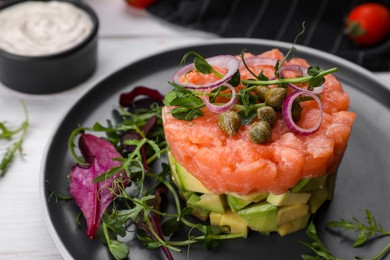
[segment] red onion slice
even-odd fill
[[[223,85],[227,87],[231,90],[232,94],[232,98],[228,102],[221,106],[210,103],[209,98],[209,97],[205,95],[203,98],[205,105],[209,110],[215,113],[221,113],[226,111],[232,108],[236,103],[238,99],[235,88],[231,85],[227,83],[226,83]]]
[[[228,71],[224,77],[214,82],[207,84],[202,85],[198,85],[190,83],[182,83],[180,80],[184,75],[195,68],[194,63],[188,65],[184,67],[178,71],[173,75],[173,82],[182,86],[188,89],[195,89],[200,90],[211,89],[219,86],[225,83],[230,80],[240,67],[240,63],[238,59],[231,55],[221,55],[216,57],[207,58],[206,60],[211,66],[220,67],[226,68]]]
[[[296,73],[300,76],[298,77],[308,76],[307,69],[308,71],[308,68],[300,65],[285,65],[287,66],[283,66],[280,70],[279,76],[282,78],[285,78],[285,72],[287,71],[291,71]],[[309,93],[317,94],[321,94],[323,91],[325,87],[325,84],[319,85],[321,86],[316,87],[311,91],[297,86],[291,83],[288,83],[288,86],[298,91],[301,91]]]
[[[319,98],[314,94],[306,91],[294,91],[287,95],[287,96],[284,101],[282,111],[283,118],[285,122],[287,127],[291,132],[302,135],[309,135],[315,132],[319,129],[322,122],[322,115],[323,111],[321,102]],[[303,95],[308,96],[314,99],[317,103],[319,107],[320,111],[320,117],[316,125],[311,128],[307,129],[300,127],[296,124],[295,123],[292,117],[292,110],[291,112],[293,102],[299,95]]]

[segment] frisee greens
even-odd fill
[[[4,153],[1,158],[0,165],[0,178],[5,176],[6,173],[14,159],[16,153],[18,152],[23,155],[22,147],[29,125],[29,121],[27,108],[24,102],[22,100],[22,107],[25,115],[25,119],[18,128],[13,130],[6,126],[6,122],[0,122],[0,140],[6,140],[6,145],[4,149]]]

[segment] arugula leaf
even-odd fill
[[[358,247],[362,245],[367,242],[369,238],[381,235],[390,235],[390,231],[385,231],[383,228],[376,220],[368,209],[365,210],[368,225],[364,224],[359,220],[353,217],[351,222],[344,219],[342,219],[339,221],[333,221],[327,224],[328,227],[339,228],[345,230],[351,230],[359,233],[359,234],[355,241],[353,245],[354,247]]]
[[[4,122],[0,122],[0,140],[3,139],[9,140],[10,142],[6,148],[3,156],[0,161],[0,178],[4,177],[15,156],[16,152],[20,152],[21,155],[23,155],[22,150],[23,143],[29,126],[29,121],[27,109],[24,102],[22,102],[22,106],[25,114],[25,118],[18,129],[14,130],[7,128]],[[19,134],[17,141],[12,141],[12,138]]]
[[[314,252],[318,257],[314,257],[309,255],[305,255],[305,254],[300,257],[305,260],[317,259],[332,260],[340,260],[342,259],[336,257],[331,254],[322,242],[319,237],[317,231],[313,222],[311,221],[308,226],[306,231],[306,235],[314,241],[309,242],[305,241],[300,241],[301,245],[302,244]]]

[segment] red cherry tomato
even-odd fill
[[[126,0],[127,3],[131,6],[142,9],[147,7],[151,4],[157,0]]]
[[[389,34],[390,30],[390,12],[389,8],[381,4],[377,3],[364,3],[359,5],[352,9],[348,16],[346,20],[346,31],[347,35],[359,45],[363,46],[367,46],[376,44],[382,41]]]

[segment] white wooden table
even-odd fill
[[[62,259],[50,236],[43,218],[41,202],[39,196],[39,178],[42,155],[52,133],[62,117],[79,98],[99,81],[120,68],[134,61],[158,52],[184,45],[203,42],[217,37],[210,34],[189,30],[169,25],[149,15],[145,11],[129,8],[123,0],[86,0],[97,13],[100,20],[98,63],[97,71],[89,80],[74,88],[61,93],[46,95],[30,95],[16,92],[0,84],[0,121],[7,121],[9,126],[18,126],[24,117],[20,101],[23,100],[26,104],[29,112],[30,128],[23,147],[25,155],[23,158],[17,156],[6,176],[0,179],[0,259]],[[386,73],[376,73],[390,85],[390,72]]]

